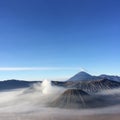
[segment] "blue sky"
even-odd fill
[[[103,74],[101,73],[120,75],[120,0],[1,0],[0,3],[0,80],[13,78],[18,79],[25,79],[29,80],[33,79],[37,80],[46,78],[51,79],[58,79],[66,78],[73,75],[78,72],[83,68],[88,72],[92,74]],[[39,68],[49,68],[45,70],[39,69],[32,69],[30,67]],[[25,70],[26,67],[30,69]],[[18,67],[21,70],[17,70]],[[5,70],[5,68],[9,68]],[[14,68],[14,70],[11,69]]]

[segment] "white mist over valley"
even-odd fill
[[[52,85],[52,82],[48,80],[45,80],[41,83],[36,83],[27,88],[23,88],[11,90],[8,90],[0,92],[0,119],[3,120],[49,120],[93,120],[97,118],[99,120],[104,120],[109,118],[109,120],[119,120],[120,107],[120,103],[116,104],[105,107],[103,106],[99,108],[83,108],[77,109],[67,108],[51,107],[50,104],[54,101],[59,98],[59,96],[67,90],[70,88],[68,88]],[[102,96],[106,95],[109,96],[113,95],[115,97],[110,98],[112,102],[114,102],[120,100],[120,88],[116,88],[116,89],[109,90],[105,90],[97,93],[95,94]],[[102,119],[101,117],[102,115]]]

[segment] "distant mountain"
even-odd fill
[[[111,89],[116,88],[120,88],[120,82],[116,81],[116,78],[118,81],[119,77],[115,76],[103,75],[97,76],[93,76],[85,72],[80,72],[78,73],[66,81],[64,82],[52,81],[52,85],[54,85],[70,88],[75,88],[80,89],[89,93],[93,93],[102,91],[103,90]]]
[[[75,81],[88,80],[94,80],[98,78],[95,76],[93,76],[85,72],[80,72],[78,73],[66,81]]]
[[[83,72],[80,72],[75,75],[66,81],[75,81],[73,82],[78,81],[82,81],[89,80],[87,81],[91,80],[95,80],[104,79],[108,79],[114,81],[119,81],[120,83],[120,76],[115,76],[103,74],[98,76],[94,76],[82,71]]]
[[[107,75],[103,74],[98,77],[103,78],[109,79],[115,81],[119,81],[120,83],[120,76]]]
[[[0,81],[0,90],[7,90],[21,88],[30,87],[31,85],[38,82],[39,81],[29,81],[17,80],[11,79],[13,80]]]

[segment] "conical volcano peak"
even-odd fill
[[[85,103],[88,96],[89,98],[89,94],[85,92],[80,89],[69,89],[67,90],[56,99],[49,105],[53,107],[68,108],[81,108],[85,107]]]
[[[91,76],[89,73],[82,71],[78,73],[75,75],[80,75]]]
[[[86,80],[90,80],[94,77],[93,76],[86,72],[82,71],[78,73],[69,79],[68,81],[73,81]]]
[[[63,94],[64,95],[89,95],[89,94],[80,89],[70,89],[66,90]]]

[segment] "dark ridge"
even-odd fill
[[[65,86],[71,88],[76,88],[80,89],[89,93],[93,93],[98,92],[102,90],[111,89],[115,88],[119,88],[120,86],[120,82],[110,80],[106,79],[100,79],[100,80],[86,81],[73,82],[69,81],[65,83]]]
[[[11,79],[13,80],[0,81],[0,91],[9,90],[13,89],[24,88],[29,87],[33,84],[41,81],[27,81],[19,80]]]
[[[120,83],[120,76],[108,75],[103,74],[99,76],[100,78],[109,79],[115,81],[119,81]]]
[[[65,82],[57,81],[51,81],[52,85],[55,86],[64,86]]]

